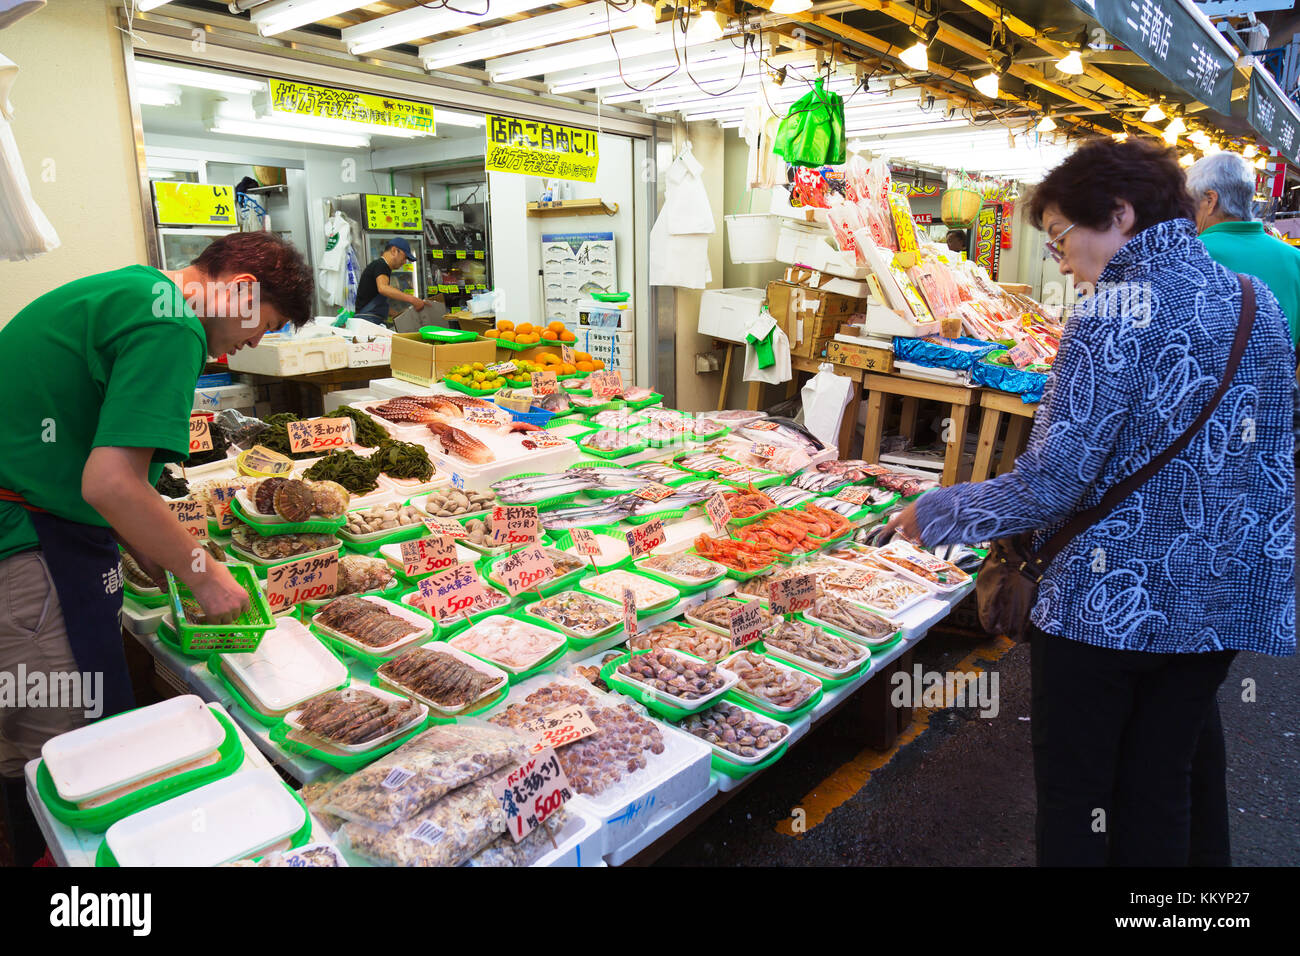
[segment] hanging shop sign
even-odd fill
[[[157,221],[159,225],[187,225],[198,226],[225,225],[234,226],[237,220],[234,191],[232,186],[192,183],[155,181],[153,185]]]
[[[486,170],[591,183],[595,181],[599,158],[597,133],[593,131],[487,113],[486,120]]]
[[[1269,83],[1263,66],[1258,64],[1252,69],[1249,83],[1247,119],[1250,126],[1292,163],[1300,164],[1300,144],[1297,140],[1297,133],[1300,128],[1300,119],[1295,110],[1274,84]]]
[[[1075,6],[1087,12],[1110,34],[1142,58],[1164,76],[1198,100],[1226,115],[1230,114],[1230,99],[1235,57],[1221,47],[1208,21],[1188,10],[1177,0],[1072,0]]]
[[[346,90],[316,86],[298,82],[269,78],[269,113],[274,114],[314,117],[360,123],[373,127],[384,127],[430,134],[435,134],[434,107],[429,104]]]
[[[913,183],[909,183],[901,190],[909,198],[937,198],[943,191],[943,186],[939,183],[917,184]]]
[[[420,197],[396,196],[365,194],[364,201],[367,229],[378,231],[410,231],[415,232],[423,230],[422,203]],[[410,272],[410,262],[401,270]]]
[[[1001,243],[1000,238],[1002,219],[1002,203],[985,203],[979,210],[976,221],[975,262],[986,269],[991,279],[996,281],[998,276]]]

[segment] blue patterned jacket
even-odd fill
[[[1277,655],[1295,653],[1295,494],[1293,414],[1296,357],[1285,319],[1264,283],[1252,279],[1257,301],[1255,328],[1231,386],[1209,421],[1183,451],[1111,514],[1070,543],[1054,560],[1043,578],[1031,619],[1043,631],[1105,648],[1170,653],[1239,649]],[[1024,451],[1011,472],[986,481],[933,490],[917,500],[919,527],[925,545],[988,540],[1033,530],[1036,548],[1071,515],[1097,503],[1105,492],[1171,444],[1197,416],[1222,377],[1238,322],[1242,294],[1235,274],[1212,261],[1189,219],[1164,221],[1137,234],[1116,253],[1099,278],[1098,289],[1068,320],[1057,359]]]

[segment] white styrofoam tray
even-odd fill
[[[277,618],[276,626],[265,634],[257,649],[250,653],[235,653],[222,655],[220,663],[255,699],[249,702],[258,705],[265,713],[285,712],[308,699],[344,683],[348,677],[348,670],[297,618]]]
[[[447,640],[447,646],[467,653],[484,660],[513,675],[518,675],[530,669],[555,653],[567,642],[564,634],[524,621],[520,621],[507,618],[511,627],[525,633],[544,636],[547,640],[547,645],[533,659],[522,664],[512,665],[491,657],[485,652],[472,650],[464,645],[488,628],[495,628],[494,615],[476,623]]]
[[[212,866],[252,855],[295,834],[307,820],[306,812],[272,769],[257,769],[224,778],[127,817],[109,827],[104,837],[120,866]]]
[[[112,717],[51,738],[43,745],[41,753],[60,797],[72,803],[85,802],[198,759],[218,749],[225,738],[225,731],[201,699],[193,695],[184,695]]]
[[[368,645],[319,621],[320,613],[313,616],[311,624],[315,627],[349,647],[368,654],[384,656],[390,658],[416,645],[429,640],[432,636],[433,622],[398,602],[389,601],[377,596],[362,596],[361,599],[374,605],[381,610],[410,623],[418,629],[413,633],[390,644],[379,647]]]
[[[311,731],[301,723],[302,708],[296,708],[285,715],[284,722],[301,736],[311,739],[318,748],[346,755],[364,754],[375,749],[420,725],[428,716],[428,706],[418,700],[411,700],[415,706],[410,719],[378,736],[360,743],[348,744],[333,740]],[[361,683],[352,679],[344,690],[372,696],[390,704],[406,702],[405,696]]]

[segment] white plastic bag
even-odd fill
[[[837,447],[843,415],[852,398],[854,384],[851,379],[835,374],[830,363],[821,363],[817,373],[801,389],[805,427],[827,447]]]

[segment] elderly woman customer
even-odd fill
[[[1070,540],[1046,569],[1030,619],[1033,743],[1038,804],[1037,845],[1040,865],[1187,865],[1190,839],[1189,778],[1194,752],[1219,687],[1237,651],[1286,656],[1295,653],[1293,403],[1294,353],[1285,319],[1264,283],[1251,280],[1254,323],[1225,395],[1186,446],[1108,514]],[[1096,289],[1069,316],[1058,356],[1028,442],[1013,471],[984,482],[938,489],[924,495],[894,520],[896,529],[928,546],[995,539],[1032,531],[1034,548],[1176,442],[1197,418],[1223,379],[1240,323],[1252,313],[1239,277],[1213,260],[1197,237],[1193,205],[1173,152],[1149,140],[1088,141],[1046,177],[1030,199],[1029,213],[1063,272]]]

